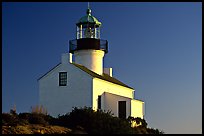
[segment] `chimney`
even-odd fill
[[[69,63],[67,62],[72,63],[72,53],[63,53],[61,57],[61,62],[62,64],[66,64]]]
[[[103,73],[108,74],[111,78],[112,76],[112,68],[104,68],[103,71]]]

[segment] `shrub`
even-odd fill
[[[80,126],[84,128],[86,132],[87,132],[90,134],[113,134],[132,133],[132,129],[129,124],[126,120],[115,117],[112,116],[111,112],[105,112],[100,110],[96,111],[92,110],[91,108],[87,108],[87,107],[79,109],[75,107],[72,111],[71,113],[64,115],[60,116],[59,119],[60,124],[67,127],[74,128],[77,126]]]
[[[58,123],[57,124],[58,119],[53,117],[49,115],[44,115],[44,120],[50,124],[48,125],[57,125]]]
[[[142,119],[138,117],[135,118],[130,116],[127,118],[127,121],[131,124],[134,122],[136,122],[136,128],[138,126],[146,128],[148,124],[147,123],[145,120],[146,119]]]
[[[15,115],[7,113],[2,113],[2,125],[12,126],[16,126],[19,122],[19,120],[18,115]]]
[[[20,118],[18,119],[29,120],[29,118],[31,114],[32,113],[19,113],[18,117]]]
[[[57,124],[54,122],[56,122],[56,118],[53,117],[49,115],[46,115],[38,113],[21,113],[19,114],[20,124],[24,125],[25,123],[25,125],[30,123],[33,124],[39,124],[46,125],[51,124],[49,125],[53,125]]]
[[[37,124],[48,125],[49,123],[44,119],[45,117],[46,116],[42,114],[32,113],[31,113],[29,117],[29,123],[32,124]]]

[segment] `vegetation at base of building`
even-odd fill
[[[116,117],[112,116],[113,114],[109,111],[105,111],[99,110],[95,111],[90,108],[90,107],[79,108],[75,107],[71,112],[64,115],[58,115],[58,117],[53,117],[49,115],[45,112],[41,113],[42,112],[31,111],[31,113],[21,113],[17,114],[15,110],[11,110],[10,113],[2,113],[2,126],[10,126],[15,127],[22,126],[37,125],[41,125],[45,127],[48,126],[57,126],[72,130],[73,131],[68,131],[63,133],[78,133],[99,134],[164,134],[164,132],[157,129],[149,128],[147,127],[148,125],[145,120],[140,118],[128,117],[127,119],[123,119]],[[135,122],[137,124],[135,127],[131,127],[132,122]],[[43,111],[42,109],[41,107],[41,111]],[[59,132],[54,132],[57,133]]]

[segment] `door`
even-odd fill
[[[98,98],[98,109],[101,109],[101,95],[99,95]]]
[[[118,101],[118,117],[121,118],[126,119],[126,101]]]

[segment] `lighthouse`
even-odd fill
[[[91,14],[91,10],[89,7],[86,12],[86,15],[80,18],[80,19],[76,24],[76,39],[72,40],[69,41],[69,53],[71,53],[73,54],[75,59],[75,63],[82,65],[86,67],[92,71],[100,75],[104,74],[103,73],[103,60],[104,56],[108,51],[108,44],[107,40],[104,40],[100,39],[100,32],[101,22],[100,22]]]
[[[69,51],[61,54],[61,62],[54,67],[38,79],[39,85],[39,104],[46,108],[49,114],[56,117],[60,114],[61,115],[65,114],[72,111],[73,107],[91,107],[95,111],[99,110],[111,111],[114,116],[121,118],[128,118],[129,116],[144,118],[144,102],[140,100],[134,99],[134,88],[131,87],[117,79],[112,75],[112,68],[103,68],[103,61],[104,55],[108,53],[108,41],[100,38],[100,28],[102,23],[97,20],[91,13],[91,9],[89,7],[86,11],[86,15],[82,17],[77,21],[76,26],[76,38],[69,41]],[[74,60],[71,58],[74,57]]]

